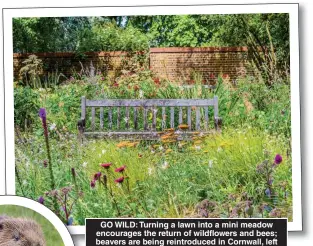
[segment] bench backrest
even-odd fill
[[[125,125],[124,129],[129,129],[131,124],[133,129],[138,130],[139,116],[143,122],[143,130],[147,131],[149,130],[154,131],[158,128],[163,130],[169,127],[174,129],[176,121],[179,125],[184,124],[188,125],[190,131],[194,130],[199,131],[202,125],[206,131],[208,129],[209,121],[209,107],[213,107],[214,116],[214,120],[218,118],[218,97],[216,96],[211,99],[142,99],[118,99],[96,100],[88,100],[83,96],[81,100],[81,118],[86,120],[87,108],[91,107],[91,130],[95,132],[96,126],[96,109],[99,109],[100,113],[98,118],[99,124],[98,129],[103,129],[106,121],[108,125],[108,129],[112,129],[113,125],[115,129],[119,129],[123,121]],[[115,119],[113,119],[113,109],[114,111]],[[157,127],[157,123],[161,123],[161,125]],[[107,110],[104,112],[104,107]]]

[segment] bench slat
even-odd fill
[[[120,107],[118,107],[117,110],[117,127],[119,130],[120,126],[120,122],[121,116],[120,111]]]
[[[86,106],[90,107],[94,106],[95,107],[105,106],[106,107],[129,107],[140,106],[144,107],[161,106],[159,107],[166,106],[182,106],[180,107],[187,106],[213,106],[215,101],[213,100],[215,99],[155,99],[141,100],[131,99],[127,100],[111,99],[109,100],[86,100]]]
[[[188,122],[187,123],[189,127],[189,131],[190,130],[192,129],[192,125],[190,124],[192,124],[191,119],[191,107],[190,105],[187,109],[187,120]]]
[[[109,124],[109,128],[112,129],[112,109],[110,106],[108,110]]]
[[[182,124],[183,122],[182,108],[183,107],[179,107],[179,124]]]
[[[148,126],[147,119],[147,112],[148,110],[145,106],[144,108],[144,130],[147,130]]]
[[[92,120],[91,125],[93,132],[95,129],[95,107],[92,107]]]
[[[103,114],[104,110],[103,107],[100,107],[100,128],[103,129]]]
[[[170,111],[171,109],[170,114],[170,127],[173,128],[174,128],[174,107],[171,107]]]
[[[196,130],[199,130],[200,128],[200,108],[198,107],[196,107]]]
[[[205,128],[207,131],[208,127],[208,123],[209,119],[208,112],[208,107],[203,108],[205,109]]]
[[[155,130],[156,130],[156,126],[157,116],[157,111],[158,111],[157,107],[154,107],[153,110],[153,116],[152,129]]]
[[[164,107],[162,107],[162,130],[166,128],[166,108]]]
[[[126,118],[125,119],[126,123],[125,126],[127,130],[129,127],[129,107],[126,107],[125,112],[125,116]]]
[[[137,107],[135,107],[133,108],[134,112],[134,129],[138,129],[137,113]]]

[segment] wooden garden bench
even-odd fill
[[[211,132],[214,126],[216,130],[220,130],[222,121],[218,114],[218,96],[211,99],[118,99],[96,100],[89,100],[84,97],[81,98],[81,118],[78,122],[78,129],[81,137],[133,139],[160,139],[163,133],[174,132],[185,136],[199,133],[204,134]]]

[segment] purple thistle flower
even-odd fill
[[[96,182],[95,184],[95,180],[92,180],[90,183],[90,187],[93,188],[95,188]]]
[[[46,112],[45,108],[40,108],[39,113],[38,114],[41,119],[47,118],[46,117]]]
[[[99,172],[94,174],[94,179],[95,181],[99,180],[102,174],[103,173]]]
[[[277,166],[279,164],[282,162],[282,156],[279,154],[278,153],[275,157],[274,162]]]
[[[265,191],[266,197],[267,195],[270,199],[271,193],[271,192],[269,188],[268,187]]]
[[[44,200],[45,201],[43,197],[44,196],[40,196],[38,199],[38,201],[40,204],[44,204]]]

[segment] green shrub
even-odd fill
[[[15,126],[17,126],[22,129],[25,130],[33,126],[33,124],[35,121],[35,117],[37,117],[37,113],[39,108],[39,93],[35,90],[34,90],[29,87],[19,87],[14,89],[14,116]]]

